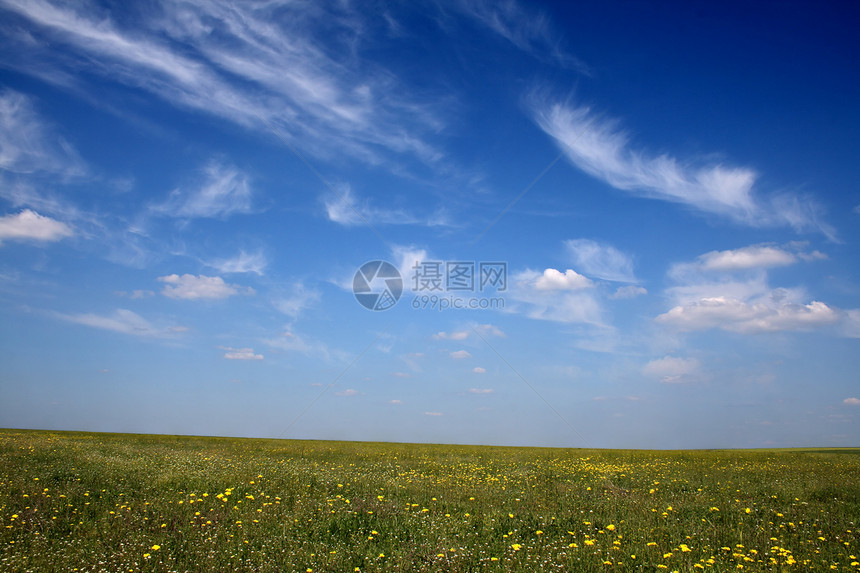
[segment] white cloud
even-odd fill
[[[593,283],[586,277],[577,273],[573,270],[569,269],[564,272],[551,268],[547,268],[539,278],[535,281],[535,287],[539,290],[575,290],[592,287]]]
[[[644,365],[642,369],[642,373],[647,376],[656,378],[665,383],[679,383],[688,382],[694,379],[698,373],[700,366],[699,361],[693,358],[686,359],[672,356],[667,356],[662,358],[653,360]]]
[[[793,242],[783,246],[777,246],[765,244],[753,245],[736,249],[719,251],[712,251],[701,255],[693,262],[676,263],[670,269],[669,276],[680,281],[701,280],[695,275],[706,273],[735,273],[756,271],[791,265],[801,261],[811,262],[828,258],[825,254],[818,251],[807,252],[803,249],[808,245],[803,242]]]
[[[327,361],[334,358],[343,362],[347,362],[355,357],[336,349],[330,349],[324,342],[298,334],[289,329],[276,338],[266,339],[264,341],[270,348],[288,352],[297,352],[304,355],[320,358]]]
[[[262,276],[264,271],[268,264],[267,257],[260,251],[253,253],[248,253],[241,249],[239,254],[231,258],[214,261],[206,264],[222,273],[228,274],[241,273],[253,273]]]
[[[630,299],[647,294],[649,292],[644,287],[633,285],[626,285],[619,288],[609,297],[613,299]]]
[[[303,283],[295,283],[289,288],[289,293],[273,301],[274,308],[287,315],[296,318],[306,309],[314,305],[320,300],[321,294],[318,290],[306,287]]]
[[[566,240],[565,246],[572,259],[575,266],[586,275],[592,276],[600,279],[619,282],[637,282],[633,270],[633,262],[631,257],[612,246],[587,239]]]
[[[821,302],[815,301],[808,304],[785,303],[767,304],[763,302],[750,303],[740,300],[721,296],[701,299],[697,301],[675,307],[654,319],[658,322],[683,330],[703,330],[715,328],[742,333],[756,333],[786,331],[804,331],[835,324],[841,320],[840,312]]]
[[[843,403],[847,405],[856,406],[860,406],[860,399],[855,397],[850,397],[843,400]]]
[[[510,275],[505,311],[520,313],[534,319],[571,323],[586,323],[596,325],[602,325],[603,310],[593,289],[577,290],[543,290],[536,288],[536,282],[543,274],[530,270]]]
[[[716,164],[694,167],[668,155],[651,156],[630,146],[628,135],[618,127],[618,121],[601,118],[587,107],[576,107],[561,103],[552,103],[535,96],[531,103],[534,120],[564,151],[571,162],[584,171],[616,188],[639,196],[684,204],[703,212],[719,215],[748,226],[790,226],[798,230],[817,229],[832,237],[832,230],[820,221],[820,209],[816,204],[797,195],[783,194],[764,199],[753,193],[757,176],[753,169]]]
[[[166,283],[162,291],[162,295],[172,298],[190,300],[215,299],[223,299],[236,294],[254,294],[253,289],[227,283],[220,277],[211,277],[203,275],[197,275],[185,274],[181,276],[174,274],[158,277],[158,281]]]
[[[443,332],[439,332],[433,335],[433,340],[458,340],[456,341],[464,340],[469,337],[470,331],[455,331],[450,333]]]
[[[74,233],[71,227],[64,223],[39,214],[26,208],[16,215],[7,215],[0,218],[0,244],[5,240],[18,240],[48,242],[54,242],[66,237],[71,237]]]
[[[390,400],[386,403],[393,405],[401,405],[402,403],[402,401],[398,399],[393,399],[391,400]]]
[[[767,268],[791,265],[797,261],[797,257],[792,253],[776,247],[761,245],[756,245],[733,250],[713,251],[699,256],[700,268],[705,271],[726,271],[743,270],[757,268]]]
[[[166,202],[152,207],[153,212],[166,216],[180,218],[226,218],[235,213],[251,213],[251,191],[248,177],[236,168],[213,160],[202,169],[200,180],[188,186],[192,189],[177,188],[171,192]]]
[[[218,347],[226,351],[223,358],[233,360],[264,360],[264,355],[255,353],[252,348],[239,348],[239,349],[227,347]]]
[[[482,374],[486,373],[486,369],[482,367],[475,367],[473,370],[474,373],[478,374]]]
[[[439,416],[443,416],[443,413],[441,412],[428,411],[428,412],[423,413],[428,416],[433,416],[437,417]]]
[[[148,290],[138,289],[133,291],[129,294],[129,298],[134,299],[141,299],[150,297],[154,296],[155,292]]]
[[[827,256],[817,251],[805,252],[806,243],[790,243],[782,247],[767,245],[754,245],[733,250],[713,251],[700,256],[694,262],[678,263],[670,267],[669,276],[682,284],[667,289],[667,294],[674,299],[674,307],[655,318],[657,322],[685,331],[705,330],[714,328],[746,334],[786,331],[807,331],[842,325],[844,336],[851,336],[852,311],[846,312],[820,301],[811,300],[804,288],[770,288],[766,268],[794,264],[800,260],[814,261]]]
[[[399,271],[403,280],[404,290],[411,288],[413,282],[413,277],[416,271],[413,269],[416,265],[429,260],[429,256],[427,251],[413,246],[403,246],[397,245],[392,247],[392,254],[394,258],[393,264],[397,265]]]
[[[0,91],[0,169],[15,173],[29,173],[44,172],[57,173],[66,177],[84,174],[84,168],[74,149],[51,129],[38,114],[30,98],[20,93],[10,90]]]
[[[349,397],[358,395],[359,393],[357,390],[353,389],[344,389],[346,390],[335,392],[335,396],[340,396]]]
[[[491,324],[481,324],[474,327],[476,330],[485,335],[489,335],[503,338],[507,336],[501,329]]]
[[[472,355],[467,351],[465,350],[457,350],[459,351],[454,351],[450,353],[450,357],[456,359],[464,359],[471,358]]]
[[[82,314],[68,314],[54,313],[55,317],[71,322],[105,330],[144,337],[168,337],[186,331],[186,327],[179,326],[163,327],[157,327],[139,315],[127,309],[118,309],[111,315],[107,316],[90,313]]]
[[[468,393],[483,395],[494,393],[494,389],[486,388],[470,388]]]
[[[845,311],[845,318],[842,331],[843,335],[850,338],[860,338],[860,309],[852,309]]]
[[[155,295],[154,291],[137,289],[131,292],[121,291],[115,291],[115,295],[123,297],[127,297],[133,300],[144,299]]]

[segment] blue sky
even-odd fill
[[[809,3],[535,3],[475,1],[379,2],[183,2],[105,3],[2,0],[0,9],[0,426],[124,432],[622,448],[673,448],[860,445],[860,173],[856,158],[860,120],[859,42],[846,9]],[[504,263],[506,281],[466,290],[417,288],[413,278],[437,263]],[[388,310],[368,311],[353,296],[355,272],[374,259],[388,261],[400,271],[404,292]],[[454,300],[491,308],[439,309]],[[374,294],[392,285],[370,276]]]

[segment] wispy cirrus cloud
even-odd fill
[[[285,293],[277,296],[273,301],[273,306],[279,311],[295,319],[303,312],[315,304],[320,300],[321,294],[318,290],[308,287],[299,281],[289,286]]]
[[[125,309],[118,309],[109,315],[103,315],[92,313],[73,314],[53,313],[54,317],[70,322],[100,329],[136,336],[154,338],[172,337],[181,332],[185,332],[188,328],[181,326],[157,326],[133,311]]]
[[[649,361],[642,368],[642,374],[646,376],[656,378],[665,383],[683,383],[695,380],[699,374],[700,364],[698,360],[694,358],[684,358],[672,356],[665,356],[665,357]]]
[[[337,192],[329,194],[324,200],[324,206],[328,220],[345,226],[378,225],[423,225],[433,227],[450,225],[447,217],[443,211],[437,211],[429,215],[419,216],[401,208],[387,208],[372,205],[369,200],[357,198],[349,184],[339,184],[334,187]]]
[[[609,298],[614,299],[631,299],[648,294],[648,290],[643,287],[636,285],[626,285],[618,288]]]
[[[248,213],[252,211],[251,199],[252,195],[248,176],[235,167],[213,159],[201,169],[198,180],[186,186],[174,189],[164,203],[152,206],[152,212],[165,216],[179,218],[225,218],[238,213]]]
[[[782,193],[765,196],[754,188],[759,175],[749,167],[731,167],[721,164],[696,165],[694,161],[683,161],[669,155],[651,155],[632,146],[629,137],[616,120],[603,117],[588,107],[553,101],[535,94],[528,102],[536,124],[555,141],[573,164],[590,175],[616,188],[638,196],[683,204],[701,212],[722,216],[741,224],[754,227],[789,226],[799,231],[819,231],[831,238],[835,236],[833,229],[821,220],[821,208],[811,199],[794,194]]]
[[[521,50],[539,59],[549,59],[555,64],[587,74],[590,70],[585,63],[562,48],[562,37],[554,28],[546,14],[536,10],[532,6],[511,0],[498,1],[486,0],[461,0],[454,3],[454,7]]]
[[[83,163],[72,146],[51,127],[39,114],[31,98],[18,92],[9,89],[0,91],[0,169],[18,174],[53,173],[65,178],[82,175],[86,172]]]
[[[65,84],[74,83],[79,91],[94,91],[86,78],[100,76],[155,95],[168,104],[209,114],[243,126],[267,132],[274,126],[290,144],[319,156],[333,157],[345,153],[354,158],[377,164],[390,152],[428,163],[438,162],[444,155],[422,137],[440,128],[434,101],[409,98],[399,87],[395,75],[380,64],[356,57],[356,46],[362,43],[367,14],[349,4],[235,3],[224,0],[208,2],[160,3],[138,10],[134,32],[104,10],[92,6],[39,0],[27,1],[10,0],[4,3],[9,22],[5,42],[8,67]],[[38,41],[24,43],[15,31],[14,18],[27,22]]]
[[[619,250],[611,245],[588,239],[574,239],[565,241],[565,247],[575,266],[584,274],[600,279],[618,282],[638,282],[633,271],[633,261],[631,256]]]
[[[262,276],[268,264],[268,260],[264,253],[260,251],[249,253],[241,249],[236,256],[229,258],[215,260],[205,263],[207,266],[215,269],[224,274],[232,274],[251,273]]]

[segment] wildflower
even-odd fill
[[[606,526],[605,529],[610,531],[614,531],[616,528],[614,524],[610,524]]]

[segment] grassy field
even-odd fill
[[[1,430],[0,447],[0,571],[550,571],[860,571],[857,523],[860,518],[860,449],[725,451],[636,451],[482,447],[69,433]]]

